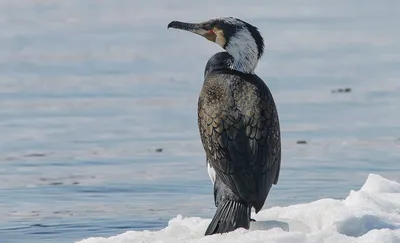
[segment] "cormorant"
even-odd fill
[[[257,214],[263,206],[272,185],[278,182],[281,160],[281,147],[280,128],[277,109],[272,95],[266,84],[254,72],[258,62],[264,51],[264,40],[257,28],[249,23],[233,17],[225,17],[212,19],[201,23],[188,23],[173,21],[168,24],[168,28],[180,29],[192,32],[220,45],[227,52],[219,52],[210,58],[205,68],[203,85],[198,102],[198,124],[202,142],[206,155],[206,162],[209,175],[214,186],[214,199],[217,210],[204,235],[229,232],[241,227],[249,229],[250,225],[251,208],[254,207]]]

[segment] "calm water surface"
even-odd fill
[[[294,1],[253,1],[252,5],[239,1],[202,1],[197,3],[177,1],[111,1],[99,0],[39,1],[5,0],[0,3],[0,242],[70,242],[91,236],[110,236],[130,230],[151,230],[165,227],[169,219],[178,214],[211,218],[214,212],[212,189],[205,167],[205,160],[197,129],[196,116],[197,97],[202,84],[203,69],[209,57],[220,49],[215,45],[191,34],[165,29],[170,20],[200,21],[217,16],[236,16],[258,25],[267,41],[267,51],[256,72],[266,80],[274,95],[279,109],[283,140],[283,160],[280,181],[271,193],[264,208],[304,203],[327,197],[344,198],[352,188],[357,191],[371,172],[400,181],[400,47],[398,25],[400,18],[400,2],[396,0],[374,1]],[[331,93],[335,88],[352,88],[350,93]],[[308,144],[297,144],[297,140],[306,140]]]

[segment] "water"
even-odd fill
[[[132,229],[138,230],[163,228],[171,218],[178,214],[210,218],[214,211],[211,185],[205,167],[204,155],[197,130],[196,111],[198,93],[201,87],[204,66],[210,56],[219,50],[218,46],[188,33],[165,29],[170,20],[201,21],[217,16],[236,16],[259,26],[267,42],[266,53],[256,71],[269,84],[278,106],[282,126],[283,158],[280,182],[271,192],[265,208],[277,205],[284,206],[308,202],[327,197],[342,198],[348,195],[349,190],[359,188],[371,172],[399,181],[400,141],[400,68],[400,50],[398,24],[400,17],[400,3],[396,1],[337,1],[328,3],[314,0],[303,3],[299,1],[253,1],[252,5],[239,1],[202,1],[197,3],[176,1],[90,1],[86,0],[54,1],[0,1],[0,201],[0,242],[71,242],[91,236],[111,236]],[[351,93],[331,93],[335,88],[352,88]],[[297,140],[306,140],[308,144],[297,144]]]

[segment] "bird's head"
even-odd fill
[[[216,43],[224,49],[234,58],[234,62],[232,68],[248,73],[253,73],[256,66],[264,51],[264,40],[260,33],[256,27],[246,22],[236,18],[230,17],[226,17],[222,18],[217,18],[199,23],[189,23],[174,21],[168,24],[168,28],[172,28],[184,30],[200,35],[211,41]]]

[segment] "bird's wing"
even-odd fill
[[[204,147],[206,151],[208,160],[216,172],[217,176],[236,194],[244,201],[253,205],[257,212],[261,209],[269,192],[272,184],[276,184],[279,176],[281,156],[281,149],[279,129],[279,123],[276,108],[271,95],[266,85],[261,84],[260,88],[256,86],[252,89],[255,94],[247,94],[255,103],[246,116],[246,111],[241,111],[229,109],[221,111],[221,107],[202,109],[200,106],[205,105],[199,100],[199,125]]]

